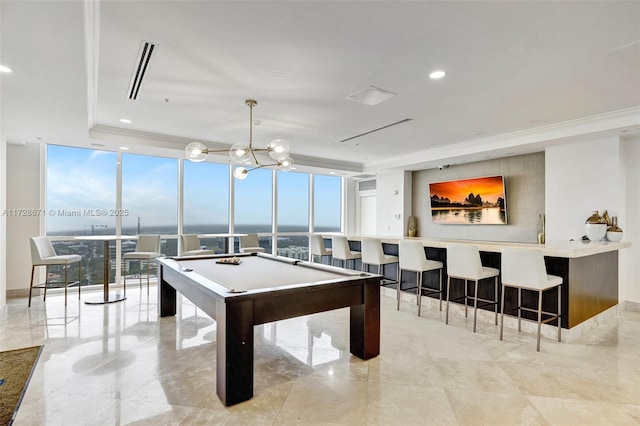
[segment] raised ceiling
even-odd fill
[[[42,141],[83,146],[147,143],[180,150],[191,139],[219,148],[248,139],[249,123],[245,98],[257,99],[253,143],[260,145],[277,138],[287,139],[299,164],[318,164],[355,173],[395,168],[413,169],[484,157],[490,151],[502,156],[530,152],[571,137],[633,133],[640,129],[640,1],[552,2],[459,2],[335,1],[295,2],[143,1],[31,2],[3,0],[0,4],[2,26],[0,62],[15,71],[2,76],[2,131],[9,142]],[[137,100],[126,97],[141,41],[157,43]],[[388,101],[370,107],[345,98],[370,85],[397,94]],[[429,73],[440,68],[448,73],[442,80],[430,80]],[[406,122],[353,139],[349,138],[409,118]]]

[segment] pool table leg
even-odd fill
[[[176,302],[177,294],[176,290],[163,279],[164,268],[160,267],[158,272],[160,285],[158,287],[158,303],[157,307],[159,316],[161,317],[172,316],[176,314]]]
[[[364,295],[364,304],[350,307],[350,352],[361,359],[366,360],[377,356],[380,352],[380,281],[372,280],[366,282],[363,287]]]
[[[228,406],[251,399],[253,394],[254,342],[254,320],[253,301],[248,300],[231,303],[216,301],[217,342],[216,357],[217,394],[223,403]]]

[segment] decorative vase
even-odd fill
[[[414,216],[409,216],[408,223],[408,236],[411,237],[415,237],[417,234],[417,228],[416,217]]]
[[[538,243],[540,244],[544,244],[545,242],[545,215],[543,214],[539,214],[538,217],[537,229],[537,233]]]
[[[613,215],[611,224],[612,225],[607,228],[606,236],[609,241],[615,242],[619,242],[623,237],[623,233],[622,229],[618,226],[617,221],[617,217]]]
[[[606,221],[603,217],[599,215],[598,211],[594,211],[592,215],[586,220],[586,229],[587,237],[592,241],[598,241],[602,240],[605,236],[607,232],[607,225]]]
[[[607,210],[604,210],[602,216],[602,217],[605,221],[608,227],[612,225],[612,221]]]

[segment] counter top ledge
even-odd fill
[[[359,241],[364,237],[379,238],[382,243],[392,244],[396,244],[403,239],[421,241],[425,247],[446,248],[447,243],[458,243],[473,244],[477,245],[480,251],[491,252],[500,252],[505,247],[541,248],[545,256],[569,258],[577,258],[624,249],[631,246],[631,242],[627,241],[616,242],[604,241],[597,242],[567,241],[563,241],[549,242],[545,244],[491,241],[457,240],[435,239],[416,237],[363,236],[346,235],[348,240]],[[330,238],[332,234],[326,234],[324,238]]]

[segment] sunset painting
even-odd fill
[[[504,182],[503,176],[491,176],[476,178],[434,183],[429,184],[431,210],[433,222],[443,224],[507,224]]]

